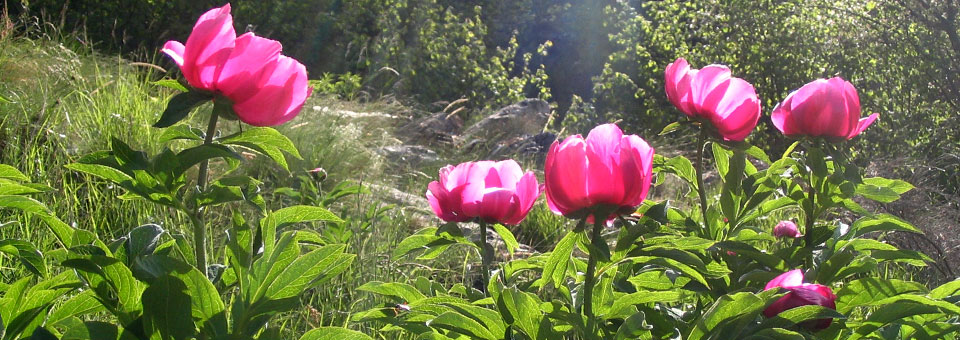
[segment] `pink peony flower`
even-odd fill
[[[709,122],[724,139],[730,141],[742,141],[747,137],[757,124],[760,114],[760,103],[754,87],[743,79],[731,77],[731,71],[724,65],[709,65],[700,70],[692,69],[685,59],[681,58],[668,65],[665,71],[665,86],[668,99],[681,111],[692,119]]]
[[[468,162],[453,166],[449,165],[440,169],[439,181],[429,183],[426,196],[433,210],[438,217],[449,222],[460,222],[478,218],[490,223],[517,224],[523,220],[540,194],[540,187],[533,172],[523,172],[517,162],[512,159],[498,162],[488,161]]]
[[[777,276],[766,284],[765,290],[775,289],[779,287],[788,291],[788,293],[766,308],[763,313],[766,317],[771,318],[786,310],[801,306],[810,305],[818,305],[836,310],[835,301],[837,297],[828,286],[817,284],[803,283],[803,274],[800,269],[795,269]],[[830,326],[832,319],[821,319],[819,320],[813,320],[803,323],[802,325],[814,330],[819,330],[824,329]]]
[[[587,213],[592,218],[596,208],[618,208],[611,216],[601,216],[609,221],[620,213],[631,213],[645,198],[649,189],[652,177],[652,165],[654,150],[641,138],[635,135],[623,135],[622,131],[614,124],[606,124],[595,127],[585,139],[578,135],[568,137],[562,143],[555,141],[548,152],[545,165],[545,184],[548,205],[553,212],[577,219]]]
[[[241,121],[256,126],[271,126],[281,124],[295,117],[299,112],[311,91],[307,84],[306,68],[297,61],[281,54],[281,44],[273,40],[255,36],[252,32],[236,37],[229,5],[212,9],[201,16],[195,25],[185,45],[177,41],[167,41],[161,51],[173,59],[191,87],[226,97],[232,102],[234,112]]]
[[[877,113],[861,119],[861,109],[858,94],[852,84],[838,77],[827,79],[817,79],[790,93],[785,100],[774,108],[771,118],[775,126],[785,135],[791,137],[809,136],[814,137],[820,136],[840,140],[848,140],[861,133],[879,117]]]
[[[778,238],[787,237],[796,238],[804,236],[799,232],[797,225],[793,221],[785,220],[780,222],[774,227],[773,231],[773,235]]]

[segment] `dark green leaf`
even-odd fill
[[[288,153],[300,160],[301,157],[294,144],[288,138],[272,128],[264,127],[257,127],[232,135],[223,138],[219,141],[224,144],[229,144],[243,146],[254,150],[271,158],[285,169],[288,169],[286,159],[281,151]]]
[[[372,340],[374,339],[362,333],[344,328],[338,327],[320,327],[309,331],[302,336],[299,340]]]
[[[163,128],[168,127],[182,120],[196,107],[203,103],[212,99],[210,96],[196,91],[188,91],[176,95],[171,98],[160,118],[152,127]]]
[[[171,169],[175,176],[179,176],[195,165],[207,160],[215,158],[235,159],[240,160],[241,156],[226,146],[217,144],[204,144],[198,146],[186,149],[177,154],[177,159],[178,163],[174,169]]]
[[[149,287],[145,289],[142,295],[144,324],[146,334],[152,334],[159,333],[162,339],[184,340],[193,337],[197,330],[190,312],[191,298],[184,282],[173,276],[165,275],[153,280]]]
[[[25,241],[13,239],[4,239],[0,241],[0,253],[5,253],[18,259],[28,270],[41,277],[47,276],[47,267],[42,253],[32,244]]]

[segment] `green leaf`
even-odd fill
[[[0,164],[0,178],[4,178],[22,182],[28,182],[31,180],[16,168],[9,165],[4,164]]]
[[[263,282],[267,287],[265,296],[271,299],[282,299],[297,296],[310,288],[328,281],[346,270],[352,262],[355,255],[342,253],[346,246],[340,245],[330,245],[321,247],[301,256],[288,265],[272,282]]]
[[[789,330],[781,328],[766,328],[768,329],[763,329],[748,336],[745,340],[805,340],[806,338],[801,334],[794,331]]]
[[[74,163],[72,164],[67,164],[65,167],[71,170],[81,172],[108,180],[115,183],[133,182],[133,177],[115,168],[98,164],[92,164]]]
[[[910,183],[900,180],[893,180],[879,177],[863,178],[863,183],[858,185],[856,189],[856,194],[860,195],[868,199],[883,203],[889,203],[898,200],[902,194],[914,188]]]
[[[509,253],[513,254],[519,246],[518,242],[510,230],[504,226],[498,223],[493,225],[493,228],[501,238],[504,242],[506,246]]]
[[[548,284],[557,287],[561,287],[567,274],[567,268],[570,263],[573,249],[579,238],[579,233],[569,232],[558,242],[544,266],[542,277],[546,279]]]
[[[868,277],[846,282],[841,289],[836,292],[837,298],[836,303],[839,312],[844,314],[848,313],[856,307],[870,305],[875,301],[902,294],[926,292],[926,288],[921,284],[914,282],[891,279],[884,279]]]
[[[507,324],[517,328],[531,339],[540,339],[539,333],[541,320],[543,319],[543,315],[540,311],[540,300],[533,294],[520,291],[515,287],[502,290],[497,302],[498,308],[504,320]]]
[[[611,310],[611,315],[620,315],[629,309],[629,307],[636,305],[658,302],[663,303],[672,303],[681,300],[681,294],[677,291],[641,291],[618,297],[614,302]]]
[[[882,305],[871,313],[854,331],[848,339],[854,340],[871,334],[877,330],[891,323],[897,323],[906,318],[916,315],[942,313],[940,309],[935,306],[931,305],[916,303],[898,303],[894,304],[888,304]]]
[[[381,295],[396,297],[406,303],[415,303],[427,297],[414,287],[408,284],[397,282],[391,282],[385,283],[377,281],[371,281],[357,288],[358,290],[365,291]]]
[[[648,339],[653,338],[650,329],[654,327],[645,323],[646,315],[642,312],[638,312],[626,318],[618,330],[615,336],[615,340],[642,339]]]
[[[13,239],[4,239],[0,241],[0,253],[5,253],[20,260],[23,265],[30,271],[36,275],[44,278],[47,274],[47,267],[42,253],[31,243],[25,241]]]
[[[756,317],[766,306],[766,302],[755,294],[746,292],[741,292],[721,296],[707,309],[701,317],[697,319],[695,325],[687,339],[690,340],[698,340],[705,337],[711,338],[710,334],[716,334],[723,331],[727,327],[733,325],[745,324],[753,321]]]
[[[960,295],[960,279],[948,282],[930,291],[930,297],[936,299],[944,299],[949,297],[956,296]]]
[[[288,153],[298,159],[302,158],[295,146],[288,138],[274,129],[266,127],[257,127],[222,138],[220,142],[224,144],[237,145],[252,149],[269,157],[285,169],[289,170],[286,159],[281,151]]]
[[[158,138],[158,143],[165,143],[174,140],[183,140],[202,141],[204,140],[203,136],[204,132],[197,128],[191,127],[187,125],[177,125],[164,129]]]
[[[493,334],[481,324],[477,321],[473,319],[456,312],[449,311],[441,314],[429,321],[430,326],[452,331],[466,335],[473,339],[479,339],[498,340],[498,337]]]
[[[321,221],[337,223],[343,223],[343,220],[328,210],[321,207],[301,205],[297,205],[284,208],[273,212],[273,216],[278,226],[278,228],[288,224],[317,221]]]
[[[177,278],[169,275],[165,275],[153,280],[149,287],[145,289],[142,295],[144,327],[147,334],[159,333],[162,339],[186,340],[196,335],[196,327],[190,312],[191,297],[185,284]]]
[[[152,84],[184,92],[190,91],[182,84],[178,80],[174,79],[162,79],[157,81],[152,82]]]
[[[681,122],[672,122],[664,127],[660,132],[658,135],[661,136],[665,135],[676,130],[682,126]]]
[[[62,262],[63,266],[76,269],[78,273],[94,291],[105,307],[113,313],[124,324],[130,324],[140,313],[142,306],[140,298],[144,288],[142,283],[134,278],[130,270],[121,262],[117,259],[100,255],[90,255],[66,260]]]
[[[879,215],[863,217],[854,222],[849,232],[850,237],[858,237],[868,233],[878,231],[883,232],[896,231],[900,231],[918,233],[922,233],[922,232],[910,224],[892,215],[886,214],[879,214]]]
[[[180,152],[176,156],[178,163],[175,169],[172,169],[175,176],[179,176],[195,165],[207,160],[215,158],[233,159],[242,160],[241,156],[229,148],[223,145],[213,144],[205,144],[186,149]]]
[[[160,255],[150,255],[137,258],[135,267],[144,271],[152,285],[154,280],[169,276],[183,284],[182,289],[189,297],[190,314],[204,334],[221,335],[226,334],[227,326],[224,312],[225,308],[219,293],[207,277],[192,265],[172,257]]]
[[[759,328],[786,328],[806,321],[826,319],[845,319],[845,316],[832,309],[817,305],[807,305],[788,309],[778,314],[772,318],[768,318],[760,324]]]
[[[362,333],[344,328],[338,327],[320,327],[309,331],[302,336],[299,340],[372,340],[374,339]]]
[[[160,118],[152,127],[163,128],[168,127],[184,119],[193,109],[207,101],[213,100],[211,96],[195,91],[188,91],[176,95],[171,98]]]
[[[100,311],[104,308],[96,298],[95,293],[91,290],[86,290],[78,294],[73,296],[58,306],[49,316],[46,322],[49,325],[58,326],[62,322],[72,317],[95,313]]]

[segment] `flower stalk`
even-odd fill
[[[206,275],[207,264],[206,249],[206,225],[203,220],[203,212],[198,202],[195,202],[191,216],[191,220],[193,224],[194,230],[193,229],[195,259],[197,268]],[[213,143],[213,137],[215,134],[219,113],[216,105],[215,105],[210,117],[203,144],[208,145]],[[205,160],[200,163],[198,171],[197,182],[197,194],[204,192],[206,188],[208,177],[209,160]]]

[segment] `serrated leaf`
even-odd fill
[[[173,96],[168,103],[166,108],[157,122],[152,126],[158,128],[163,128],[171,126],[184,119],[193,109],[207,101],[213,100],[211,96],[195,91],[183,92]]]

